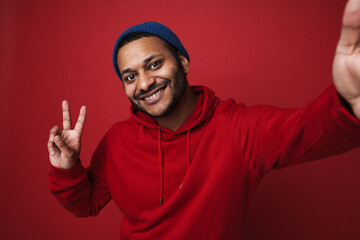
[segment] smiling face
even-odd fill
[[[125,92],[130,101],[136,109],[149,115],[155,118],[159,118],[164,117],[171,113],[177,106],[183,96],[188,85],[186,75],[189,71],[189,63],[187,59],[179,54],[179,61],[176,60],[165,41],[157,37],[152,36],[150,37],[143,37],[128,43],[119,49],[117,62],[123,81]]]

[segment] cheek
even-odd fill
[[[175,73],[177,69],[175,67],[171,66],[172,67],[164,67],[157,71],[156,76],[163,78],[173,78],[175,75]]]
[[[124,86],[125,93],[128,98],[133,99],[135,94],[135,89],[137,88],[133,85],[135,84],[130,84],[132,85],[128,85]]]

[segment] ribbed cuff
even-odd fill
[[[85,177],[86,173],[86,171],[82,165],[80,159],[79,161],[77,164],[77,165],[70,169],[63,169],[55,167],[50,164],[51,166],[50,174],[54,177],[54,179],[56,182],[65,184],[76,181],[80,181]]]

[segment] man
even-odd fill
[[[94,153],[90,166],[86,171],[79,160],[80,142],[87,109],[82,107],[75,128],[71,127],[69,104],[63,100],[63,129],[57,126],[51,128],[48,146],[51,165],[50,180],[52,192],[63,205],[77,216],[96,216],[112,197],[124,215],[121,231],[121,239],[239,239],[242,223],[251,197],[262,176],[272,169],[291,165],[345,152],[360,145],[360,49],[358,45],[360,38],[360,0],[349,0],[345,10],[342,31],[333,66],[334,84],[319,97],[302,109],[282,110],[267,106],[246,107],[231,100],[222,101],[215,96],[213,91],[205,87],[190,87],[186,77],[189,70],[189,55],[175,34],[168,28],[158,23],[149,22],[131,27],[120,36],[114,47],[113,60],[115,71],[123,82],[124,90],[132,105],[131,118],[117,123],[107,132]]]

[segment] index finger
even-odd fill
[[[62,103],[63,122],[63,129],[66,130],[71,130],[72,126],[71,123],[71,117],[70,112],[69,105],[67,100],[63,100]]]
[[[82,106],[80,110],[79,116],[77,122],[76,122],[74,130],[77,131],[81,136],[83,131],[86,118],[86,114],[87,110],[86,106]]]

